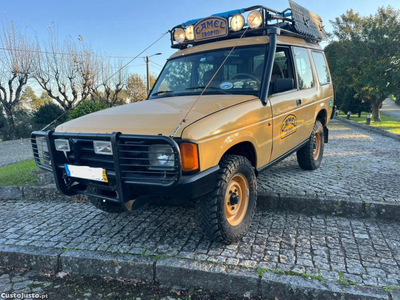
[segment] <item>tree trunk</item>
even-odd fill
[[[5,110],[9,127],[9,133],[10,139],[16,139],[16,130],[13,113],[12,114],[12,109],[6,108],[5,109]]]
[[[375,122],[381,122],[380,112],[379,105],[380,107],[380,103],[376,101],[375,101],[371,103],[372,112],[373,116]]]

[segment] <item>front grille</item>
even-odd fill
[[[93,143],[97,139],[84,139],[70,138],[71,151],[68,155],[69,161],[73,164],[86,166],[98,168],[103,168],[110,171],[114,171],[114,163],[113,156],[107,155],[100,155],[95,153]]]
[[[32,149],[33,153],[34,159],[38,166],[49,171],[52,171],[52,167],[50,155],[48,148],[47,141],[45,137],[46,136],[36,136],[32,135],[31,140]]]
[[[32,144],[35,160],[39,166],[48,169],[53,169],[48,148],[50,149],[54,164],[54,168],[63,169],[65,164],[104,168],[109,178],[116,184],[124,184],[137,184],[169,186],[174,184],[179,180],[181,173],[180,168],[180,155],[179,148],[175,141],[171,138],[162,136],[148,136],[117,134],[74,134],[51,132],[46,133],[42,132],[34,132],[32,135]],[[162,166],[154,167],[150,161],[151,147],[158,147],[154,145],[165,147],[170,147],[173,154],[173,166],[166,167]],[[102,141],[110,141],[113,145],[113,155],[103,155],[95,153],[93,143],[95,140]],[[69,139],[71,151],[67,153],[68,160],[62,152],[56,151],[54,147],[54,139],[58,138]],[[48,137],[48,146],[45,137]]]

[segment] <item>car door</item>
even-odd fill
[[[292,78],[294,83],[293,89],[285,92],[278,93],[274,93],[272,88],[272,93],[269,99],[272,107],[273,115],[273,146],[271,158],[272,162],[284,155],[292,149],[297,146],[299,142],[297,130],[298,122],[298,117],[297,112],[299,95],[295,74],[295,70],[292,57],[292,53],[290,47],[277,46],[274,65],[271,79],[272,87],[276,79],[283,78]]]
[[[309,49],[301,47],[293,47],[293,54],[295,65],[298,88],[296,113],[297,121],[297,133],[298,143],[302,143],[309,138],[314,126],[316,114],[315,114],[318,96],[317,86],[311,62],[311,54]]]

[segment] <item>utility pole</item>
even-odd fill
[[[157,53],[149,56],[145,56],[144,58],[146,63],[146,68],[147,84],[147,95],[149,94],[150,90],[150,77],[149,64],[150,60],[149,62],[149,57],[151,57],[157,55],[162,55],[162,53]]]
[[[147,95],[149,94],[150,90],[150,80],[149,65],[149,56],[146,56],[145,58],[146,66],[147,82]]]

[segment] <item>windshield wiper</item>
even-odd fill
[[[205,89],[205,86],[198,86],[196,87],[189,87],[184,90],[202,89]],[[220,88],[209,86],[208,85],[207,89],[218,89]]]
[[[162,94],[171,93],[174,91],[159,91],[150,95],[153,96],[154,96]]]

